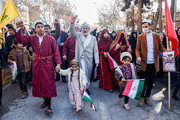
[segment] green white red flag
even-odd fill
[[[86,89],[83,94],[83,99],[84,99],[89,102],[90,102],[90,106],[92,109],[96,111],[96,108],[89,95],[88,94]]]
[[[123,95],[127,96],[133,99],[139,100],[141,98],[142,90],[143,92],[144,83],[144,79],[136,79],[134,80],[128,80],[125,88],[123,92]]]

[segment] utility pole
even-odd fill
[[[177,26],[176,25],[176,16],[177,4],[177,0],[174,0],[174,16],[172,16],[173,18],[174,26]],[[176,28],[177,27],[175,27],[175,28]]]

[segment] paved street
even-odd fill
[[[26,99],[19,99],[19,93],[18,95],[19,89],[18,84],[9,84],[4,87],[4,95],[3,100],[6,107],[2,112],[0,110],[1,120],[135,120],[179,120],[180,114],[180,102],[172,100],[172,105],[171,103],[172,108],[170,112],[168,110],[167,92],[166,85],[156,82],[152,92],[153,105],[152,107],[144,106],[143,108],[137,107],[138,101],[130,99],[129,103],[131,110],[126,110],[122,107],[123,101],[119,104],[117,101],[118,92],[110,93],[102,89],[99,89],[98,86],[99,80],[98,82],[93,83],[90,89],[91,93],[91,97],[93,100],[97,109],[97,113],[91,109],[90,110],[89,104],[85,100],[85,105],[83,109],[80,113],[76,113],[74,109],[71,106],[68,97],[67,84],[61,82],[57,82],[57,88],[58,96],[52,100],[53,115],[49,117],[45,115],[44,110],[39,108],[42,103],[42,99],[38,98],[32,97],[31,88],[29,90],[29,97]]]

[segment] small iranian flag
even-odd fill
[[[90,106],[93,110],[97,111],[96,110],[95,106],[91,99],[86,90],[85,90],[83,94],[83,99],[84,99],[89,102],[90,102]]]
[[[123,95],[127,96],[133,99],[139,100],[141,98],[142,90],[143,92],[144,83],[144,79],[136,79],[134,80],[128,80],[125,88],[123,92]]]

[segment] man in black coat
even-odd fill
[[[52,33],[52,36],[56,39],[59,49],[61,57],[62,64],[61,67],[63,69],[67,69],[68,68],[67,61],[63,60],[63,49],[64,43],[68,37],[67,33],[63,31],[60,30],[60,24],[58,20],[56,19],[54,24],[55,28],[55,33]],[[60,80],[60,74],[58,73],[56,73],[56,81]],[[65,76],[61,76],[63,82],[66,82]]]

